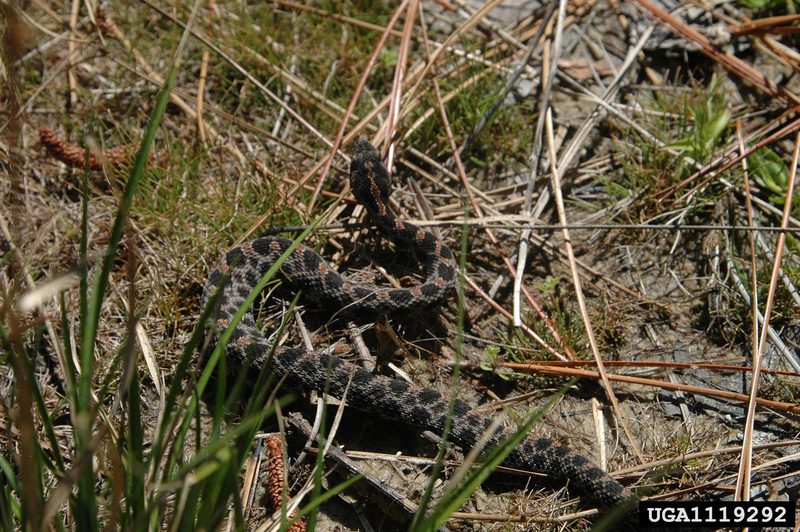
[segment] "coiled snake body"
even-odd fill
[[[413,288],[384,288],[348,282],[315,252],[300,244],[281,266],[282,276],[309,298],[334,310],[349,309],[359,314],[389,315],[440,304],[454,289],[456,278],[455,260],[449,248],[429,232],[396,218],[387,205],[392,183],[376,149],[364,139],[357,141],[351,165],[350,180],[353,193],[385,236],[412,247],[424,266],[425,282]],[[322,391],[341,398],[347,388],[347,403],[352,407],[389,420],[394,420],[438,433],[443,430],[449,402],[437,392],[378,375],[329,355],[297,348],[273,347],[256,326],[252,310],[248,308],[225,347],[226,361],[230,372],[250,371],[256,374],[262,365],[269,363],[271,372],[294,387]],[[506,458],[504,465],[543,472],[564,481],[581,492],[587,500],[606,508],[616,506],[631,498],[628,515],[635,515],[637,503],[629,491],[585,457],[551,439],[528,437]],[[228,253],[210,274],[203,292],[203,307],[220,290],[211,317],[210,335],[225,329],[261,277],[293,241],[284,238],[262,237],[243,244]],[[452,416],[450,438],[464,448],[472,448],[489,425],[489,420],[474,414],[466,403],[457,400]],[[490,437],[487,447],[499,443],[504,436],[502,432]]]

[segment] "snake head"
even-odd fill
[[[356,143],[353,154],[350,170],[350,182],[353,193],[361,204],[366,206],[370,211],[381,211],[385,209],[391,192],[391,180],[386,168],[382,162],[380,154],[365,138],[359,138]]]

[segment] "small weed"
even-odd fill
[[[667,145],[667,147],[675,150],[702,164],[710,158],[725,139],[723,135],[726,131],[731,118],[724,100],[718,89],[717,82],[715,78],[707,90],[705,98],[701,98],[688,106],[688,111],[691,117],[690,126],[682,138]],[[678,174],[682,176],[691,170],[685,166]]]
[[[789,169],[779,155],[769,148],[765,147],[750,155],[747,160],[752,176],[756,182],[770,193],[767,199],[779,208],[783,208],[788,194]],[[800,245],[795,237],[791,234],[786,234],[786,247],[794,252],[800,251]],[[792,216],[797,217],[800,213],[800,196],[792,195]]]
[[[797,4],[792,0],[739,0],[739,3],[749,8],[760,12],[763,11],[781,11],[788,14],[791,13],[797,13]],[[781,8],[786,8],[782,10]]]
[[[488,346],[485,351],[484,355],[481,359],[480,364],[481,369],[497,376],[502,379],[507,381],[513,379],[514,372],[508,368],[502,367],[498,367],[498,363],[502,361],[502,353],[500,348],[496,346]]]
[[[545,295],[552,295],[555,293],[557,285],[561,282],[561,276],[547,276],[545,280],[535,285],[536,290]]]
[[[654,113],[645,115],[642,126],[657,138],[657,142],[641,136],[632,129],[625,142],[623,172],[619,175],[601,178],[610,201],[617,202],[634,198],[635,209],[626,209],[626,216],[635,217],[636,222],[647,219],[659,213],[663,202],[653,201],[655,196],[697,171],[698,167],[710,161],[727,140],[728,127],[731,119],[723,94],[715,80],[706,88],[698,88],[691,92],[679,91],[675,93],[663,92],[655,93],[650,103]],[[697,205],[703,199],[715,200],[716,189],[710,188],[694,198]]]
[[[773,194],[769,196],[769,200],[777,205],[782,205],[786,196],[789,177],[789,170],[779,155],[769,148],[761,148],[747,158],[748,166],[752,175],[757,183]]]

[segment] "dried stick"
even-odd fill
[[[403,2],[398,6],[376,45],[372,54],[367,63],[351,98],[344,116],[341,122],[329,154],[326,158],[321,168],[320,175],[311,198],[308,204],[308,213],[312,211],[336,154],[344,136],[344,131],[349,121],[349,117],[353,111],[360,95],[379,55],[389,35],[389,31],[397,22],[400,16],[404,10],[409,0],[403,0]],[[302,179],[299,183],[303,183]]]
[[[273,505],[276,510],[283,507],[283,496],[286,485],[285,470],[285,466],[282,441],[280,435],[271,435],[267,437],[266,444],[268,452],[267,469],[268,475],[267,490]],[[289,532],[305,532],[306,526],[304,520],[296,520],[288,529]],[[293,520],[297,512],[293,512],[287,516],[287,520]]]
[[[777,240],[764,314],[764,324],[762,328],[756,352],[757,356],[753,361],[753,370],[747,416],[744,431],[739,473],[737,479],[737,491],[735,495],[737,499],[748,500],[750,481],[748,471],[750,467],[752,458],[752,442],[756,402],[758,398],[761,371],[768,332],[769,323],[774,303],[784,249],[786,233],[778,233]],[[781,222],[781,227],[786,229],[792,208],[792,201],[800,154],[800,133],[797,133],[795,140],[794,150],[788,182],[783,215]]]
[[[458,176],[467,195],[471,207],[474,213],[481,218],[484,214],[480,204],[476,199],[466,175],[458,148],[456,145],[442,98],[438,80],[435,74],[434,62],[435,58],[428,45],[427,32],[424,20],[421,13],[421,19],[431,76],[438,109],[452,153]],[[522,287],[527,299],[533,308],[535,308],[562,349],[566,352],[569,358],[574,358],[572,351],[562,342],[559,334],[549,318],[526,288]],[[500,251],[502,261],[513,278],[519,275],[511,261],[504,253]],[[491,229],[484,229],[487,236],[495,247],[500,248],[500,241]],[[551,347],[545,346],[550,352],[554,351]],[[542,340],[537,336],[537,341]],[[561,354],[558,358],[564,358]]]
[[[101,153],[97,153],[69,142],[61,138],[54,132],[46,127],[41,127],[40,132],[40,141],[50,155],[54,158],[73,168],[84,168],[86,156],[88,150],[88,163],[91,171],[102,171],[104,167],[117,172],[126,164],[130,162],[135,154],[137,146],[133,144],[129,144],[109,149]]]
[[[580,309],[588,339],[607,395],[618,418],[619,422],[639,459],[643,463],[644,459],[638,444],[630,431],[628,424],[623,416],[609,379],[607,378],[603,360],[600,354],[586,306],[577,265],[571,241],[569,230],[563,229],[563,235],[564,241],[578,303]],[[553,197],[557,210],[560,224],[567,225],[567,220],[561,191],[560,172],[556,162],[555,144],[553,136],[552,123],[552,111],[549,107],[546,111],[545,129],[551,173]]]
[[[748,402],[748,396],[744,394],[671,382],[648,378],[617,374],[606,373],[605,377],[610,381],[623,382],[671,390],[677,390],[711,397],[715,397],[740,402]],[[600,372],[576,368],[558,367],[529,363],[502,363],[497,366],[509,368],[521,372],[536,372],[545,375],[555,375],[565,377],[600,378]],[[800,405],[759,398],[754,400],[759,405],[780,411],[800,414]]]

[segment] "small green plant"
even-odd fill
[[[785,13],[797,13],[797,8],[793,0],[740,0],[741,4],[753,10],[760,11],[779,10],[781,7],[785,7]]]
[[[547,276],[543,281],[535,285],[536,290],[537,290],[544,295],[553,295],[558,284],[561,280],[561,276]]]
[[[495,346],[488,346],[485,351],[480,363],[480,367],[485,371],[493,373],[503,380],[512,380],[513,376],[513,371],[507,368],[497,366],[501,359],[502,355],[499,347]]]
[[[643,114],[642,129],[632,128],[626,131],[627,136],[619,142],[623,155],[623,171],[601,179],[610,202],[616,204],[623,202],[632,203],[632,207],[620,212],[622,218],[636,223],[656,216],[665,208],[672,207],[660,197],[663,192],[670,191],[671,198],[674,187],[696,172],[698,168],[712,160],[729,136],[729,126],[732,116],[728,110],[724,95],[716,79],[712,79],[707,87],[696,86],[691,90],[660,91],[653,93],[651,98],[641,104],[648,111]],[[718,188],[708,187],[693,197],[712,200]]]
[[[769,201],[782,208],[786,200],[789,183],[789,169],[779,155],[771,149],[764,147],[749,156],[747,160],[751,174],[758,185],[770,192]],[[798,243],[792,235],[788,234],[786,238],[787,247],[795,252],[798,248]],[[800,197],[794,195],[792,201],[792,209],[793,215],[797,216],[797,208],[800,204]]]
[[[723,134],[727,129],[731,116],[727,109],[724,99],[719,92],[716,79],[713,79],[708,89],[706,98],[690,106],[689,111],[692,118],[692,123],[684,137],[667,146],[699,162],[706,161],[715,151],[724,139]]]
[[[788,188],[789,174],[789,170],[779,155],[771,149],[764,147],[750,155],[747,159],[748,166],[753,177],[757,184],[773,194],[769,196],[769,200],[777,205],[782,205],[785,199]]]

